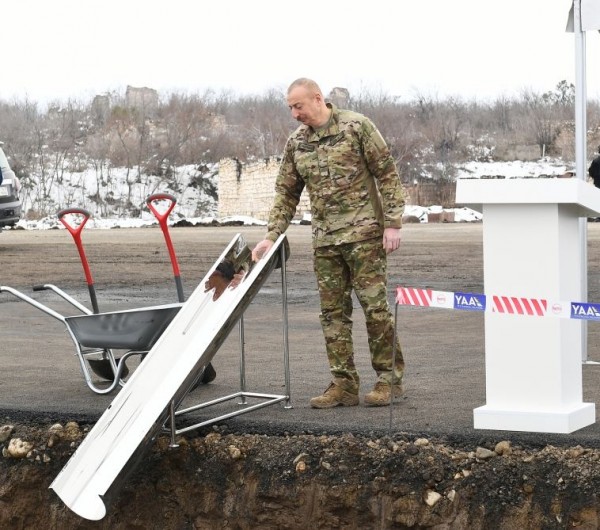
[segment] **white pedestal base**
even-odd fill
[[[509,410],[503,410],[486,405],[474,409],[474,428],[481,429],[551,433],[570,433],[587,426],[595,423],[595,405],[591,403],[579,403],[562,410],[549,410],[545,411],[525,410],[521,411]]]
[[[486,295],[566,302],[584,302],[587,298],[581,257],[585,254],[585,224],[580,218],[597,216],[600,211],[600,190],[578,179],[510,179],[458,180],[456,202],[462,204],[470,204],[483,211],[484,282]],[[486,405],[474,410],[474,427],[478,429],[563,433],[570,433],[595,422],[595,405],[582,402],[582,369],[584,327],[582,320],[504,314],[500,311],[485,311]]]

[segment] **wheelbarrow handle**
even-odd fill
[[[67,209],[60,210],[57,215],[59,220],[65,227],[74,237],[78,238],[85,225],[91,216],[90,212],[84,209],[80,208],[65,208]],[[66,216],[70,214],[75,214],[84,217],[82,221],[77,227],[68,221]]]
[[[161,224],[166,221],[166,220],[176,204],[176,199],[173,195],[166,193],[157,193],[149,196],[146,201],[149,208]],[[153,203],[157,201],[170,201],[170,205],[165,211],[160,213]]]

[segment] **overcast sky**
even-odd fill
[[[524,88],[542,92],[554,89],[562,78],[574,83],[574,35],[564,32],[571,0],[323,0],[316,2],[278,0],[21,0],[2,3],[0,14],[0,100],[27,99],[43,102],[71,97],[86,100],[110,90],[124,91],[127,85],[153,87],[162,93],[230,90],[242,94],[259,94],[271,88],[284,90],[295,77],[314,77],[326,94],[335,86],[347,87],[354,92],[363,89],[411,99],[417,94],[484,99],[505,95],[518,95]],[[587,33],[587,86],[589,98],[600,95],[600,33]]]

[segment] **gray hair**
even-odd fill
[[[298,78],[290,84],[287,91],[288,95],[294,88],[303,87],[314,94],[318,93],[322,95],[322,92],[319,86],[314,80],[307,78]]]

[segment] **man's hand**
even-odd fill
[[[246,273],[246,271],[242,269],[240,272],[236,273],[228,286],[232,289],[236,289],[235,288],[240,285],[244,278]]]
[[[222,295],[226,288],[235,289],[241,284],[246,274],[246,271],[242,269],[237,273],[235,273],[231,279],[218,270],[213,272],[205,283],[205,293],[214,288],[214,292],[212,300],[215,301]]]
[[[215,270],[209,277],[205,284],[205,292],[207,292],[214,288],[214,290],[212,301],[216,301],[220,297],[230,283],[231,280],[225,277],[221,271]]]
[[[265,254],[269,252],[274,243],[273,241],[266,239],[256,245],[252,252],[252,259],[255,263],[262,258]]]
[[[383,245],[387,255],[399,248],[401,238],[400,235],[400,228],[385,228],[383,236]]]

